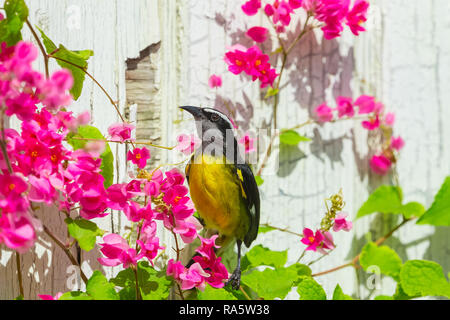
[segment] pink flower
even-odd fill
[[[261,0],[249,0],[243,5],[241,7],[243,11],[246,15],[251,16],[255,15],[261,7]]]
[[[348,232],[349,231],[352,229],[352,223],[351,221],[347,221],[346,218],[348,215],[348,214],[344,212],[341,212],[337,214],[334,220],[333,231],[337,232],[338,231],[343,230]]]
[[[30,218],[26,216],[14,215],[3,214],[0,217],[0,243],[4,243],[8,247],[22,253],[26,252],[29,248],[33,246],[36,236],[35,229],[32,223]]]
[[[335,247],[333,240],[332,234],[330,232],[326,231],[322,233],[323,235],[323,241],[322,241],[317,249],[321,254],[327,254],[329,253],[325,250],[333,250]]]
[[[333,118],[332,109],[329,107],[324,103],[316,108],[315,111],[319,121],[322,122],[328,122],[332,120]]]
[[[354,116],[354,110],[352,102],[352,99],[347,97],[340,97],[342,96],[338,97],[336,101],[337,103],[338,116],[341,118],[345,116],[352,117]]]
[[[394,125],[395,121],[395,114],[393,113],[388,113],[385,115],[384,122],[387,126],[393,127],[392,126]]]
[[[302,5],[302,0],[289,0],[289,4],[292,9],[296,9],[301,7]]]
[[[108,128],[108,132],[110,136],[112,141],[120,142],[124,142],[130,140],[131,138],[131,133],[135,128],[135,126],[127,123],[118,123],[112,125]]]
[[[303,233],[303,237],[300,241],[307,246],[306,250],[316,251],[318,246],[321,244],[324,239],[324,237],[320,230],[317,230],[315,234],[312,230],[308,228],[304,228]]]
[[[131,264],[136,265],[138,260],[145,256],[141,253],[136,256],[136,250],[130,248],[127,241],[117,234],[110,234],[103,237],[104,243],[99,244],[101,248],[100,250],[106,258],[98,258],[99,263],[105,266],[116,266],[122,264],[124,268],[128,268]]]
[[[363,95],[362,95],[355,101],[354,105],[359,107],[359,114],[367,114],[373,112],[375,108],[375,98],[371,96]]]
[[[358,36],[360,31],[365,31],[365,28],[360,25],[365,22],[367,19],[366,14],[367,16],[367,11],[369,7],[369,3],[367,1],[363,0],[356,0],[356,1],[353,7],[346,17],[346,23],[350,28],[353,34],[357,36]]]
[[[404,147],[405,143],[403,139],[399,136],[396,138],[393,137],[391,140],[391,147],[396,150],[399,151]]]
[[[369,119],[369,121],[364,121],[362,122],[362,126],[366,129],[370,131],[374,130],[378,128],[379,128],[380,124],[379,116],[378,115],[374,118]]]
[[[180,275],[185,272],[185,267],[181,263],[180,261],[176,261],[175,263],[174,259],[171,259],[168,261],[166,273],[168,276],[172,276],[175,280],[179,281],[180,279]]]
[[[144,148],[136,148],[132,151],[128,151],[127,156],[127,161],[130,161],[135,164],[141,169],[145,168],[148,159],[150,159],[150,152],[147,148],[143,147]]]
[[[181,286],[181,290],[187,290],[191,289],[195,287],[202,291],[205,289],[206,283],[205,278],[208,278],[210,275],[204,270],[202,268],[199,263],[195,263],[184,273],[180,274]]]
[[[261,43],[265,41],[266,41],[268,34],[268,29],[258,26],[257,26],[250,28],[246,33],[246,35],[254,41],[257,42]]]
[[[37,296],[43,300],[57,300],[61,297],[63,293],[62,292],[58,292],[55,296],[49,295],[39,295]]]
[[[388,158],[383,155],[375,155],[371,158],[370,162],[370,166],[373,171],[377,174],[381,175],[385,175],[390,169],[392,165],[392,162]]]
[[[222,78],[219,76],[214,74],[210,76],[208,83],[209,87],[213,89],[214,88],[221,87],[222,85]]]
[[[200,145],[201,141],[193,134],[189,135],[185,134],[182,134],[177,137],[178,145],[174,148],[177,150],[181,152],[186,155],[188,155],[192,154],[197,146]]]
[[[254,140],[256,140],[252,138],[247,134],[238,141],[238,143],[243,145],[245,149],[245,153],[250,153],[256,151],[256,150],[254,147]]]
[[[4,16],[1,12],[0,15],[0,21],[4,19]]]
[[[142,251],[141,252],[152,264],[153,266],[153,262],[152,260],[157,256],[158,252],[158,250],[164,249],[164,247],[160,246],[159,243],[159,238],[155,237],[151,239],[149,239],[144,243],[143,241],[139,240],[135,241],[140,245]]]
[[[248,75],[252,76],[252,80],[254,81],[258,79],[261,81],[261,88],[271,85],[272,86],[275,79],[278,75],[275,69],[270,66],[268,55],[262,53],[258,46],[254,46],[248,49],[237,47],[233,47],[232,50],[227,52],[225,56],[225,60],[229,67],[228,66],[229,71],[237,75],[244,71]]]
[[[280,0],[275,0],[275,1],[272,6],[273,13],[272,18],[273,23],[276,24],[279,22],[284,26],[288,26],[290,24],[291,18],[291,14],[293,10],[289,4],[284,0],[278,1]]]

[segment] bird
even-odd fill
[[[213,108],[203,108],[192,106],[181,106],[180,108],[188,112],[194,117],[198,134],[202,145],[195,150],[185,170],[191,198],[203,224],[207,231],[218,233],[216,243],[222,250],[230,244],[235,241],[237,246],[237,265],[225,285],[230,285],[235,290],[240,289],[241,273],[241,247],[243,242],[248,249],[257,236],[260,217],[260,197],[257,183],[251,168],[240,154],[232,123],[225,114]]]

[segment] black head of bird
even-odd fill
[[[190,162],[186,167],[186,175],[189,186],[191,198],[207,230],[220,234],[216,244],[224,248],[235,239],[238,250],[238,257],[237,266],[228,281],[234,289],[238,289],[240,285],[240,267],[241,247],[242,241],[248,248],[255,239],[258,233],[260,210],[260,200],[258,188],[252,171],[249,165],[242,160],[233,131],[233,125],[227,116],[219,111],[211,108],[200,108],[192,106],[183,106],[182,109],[192,114],[196,122],[197,131],[202,141],[202,147],[197,149]]]

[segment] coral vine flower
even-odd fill
[[[201,141],[193,134],[189,135],[185,134],[182,134],[177,137],[178,145],[174,148],[177,150],[181,152],[186,155],[188,155],[192,154],[197,146],[200,145]]]
[[[112,141],[120,142],[124,142],[130,140],[131,138],[131,133],[135,128],[135,126],[127,123],[118,123],[112,125],[108,128],[108,132],[110,136]]]
[[[249,0],[243,5],[241,7],[243,11],[246,15],[251,16],[255,15],[261,7],[261,0]]]
[[[369,7],[369,3],[367,1],[363,0],[356,0],[356,1],[353,7],[346,17],[346,23],[350,28],[353,34],[357,36],[359,35],[359,32],[367,30],[365,28],[360,25],[365,22],[367,19],[366,15]]]
[[[49,295],[39,295],[37,296],[43,300],[58,300],[63,294],[62,292],[58,292],[55,296]]]
[[[333,240],[332,234],[330,232],[326,231],[322,233],[323,235],[323,241],[322,241],[317,249],[317,251],[321,253],[322,254],[327,254],[327,251],[325,250],[333,250],[335,247]]]
[[[377,114],[375,118],[372,117],[369,121],[364,121],[362,122],[362,126],[366,129],[370,131],[374,130],[378,128],[379,128],[380,124],[379,116]]]
[[[144,256],[141,252],[138,256],[136,253],[136,250],[130,248],[127,241],[117,234],[110,234],[103,237],[104,243],[99,244],[101,248],[100,250],[106,258],[98,258],[99,263],[105,266],[116,266],[122,264],[124,268],[128,268],[131,264],[136,265],[138,260]]]
[[[334,220],[333,231],[337,232],[338,231],[343,230],[348,232],[349,231],[352,229],[352,223],[351,221],[347,221],[346,218],[348,215],[349,214],[345,212],[341,212],[337,214]]]
[[[213,88],[217,88],[222,86],[222,78],[219,76],[214,74],[210,76],[208,83],[209,87],[213,89]]]
[[[373,171],[377,174],[381,175],[385,175],[390,169],[392,165],[392,161],[383,155],[375,155],[371,158],[370,162],[370,166]]]
[[[127,161],[130,161],[135,164],[141,169],[145,168],[148,159],[150,159],[150,152],[147,148],[143,147],[144,148],[136,148],[132,151],[128,151],[127,156]]]
[[[319,105],[321,106],[316,107],[315,112],[317,116],[319,122],[328,122],[332,120],[333,118],[332,109],[328,106],[325,104]]]
[[[392,126],[394,125],[395,121],[395,114],[393,113],[388,113],[385,115],[384,122],[387,126],[393,127]]]
[[[252,138],[247,134],[239,140],[238,143],[243,145],[245,149],[245,153],[250,153],[256,151],[256,150],[254,147],[254,140],[256,140]]]
[[[247,49],[240,46],[234,46],[225,55],[225,60],[229,67],[228,66],[229,71],[237,75],[244,71],[246,74],[252,76],[253,82],[258,78],[261,82],[261,88],[265,88],[268,84],[272,86],[275,79],[278,75],[275,69],[270,66],[268,55],[262,53],[260,48],[256,46]]]
[[[366,95],[362,95],[355,101],[354,105],[359,107],[359,114],[368,114],[373,112],[375,108],[375,98],[371,96]]]
[[[400,136],[396,138],[393,137],[391,140],[391,148],[395,149],[395,150],[399,151],[404,147],[405,143],[403,139]]]
[[[338,97],[336,100],[337,103],[338,117],[341,118],[345,116],[352,117],[354,116],[354,108],[352,102],[352,98],[346,97]]]
[[[246,32],[246,34],[247,36],[256,42],[260,43],[265,42],[268,36],[268,29],[267,29],[263,27],[256,26],[251,28]]]
[[[303,233],[303,237],[300,241],[307,246],[306,250],[316,251],[318,246],[321,244],[324,239],[324,237],[320,230],[317,230],[314,235],[314,233],[311,229],[307,228],[304,228]]]

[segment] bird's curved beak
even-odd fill
[[[202,112],[201,108],[193,106],[180,106],[179,108],[184,110],[192,114],[195,119],[199,119],[201,117],[202,113]]]

